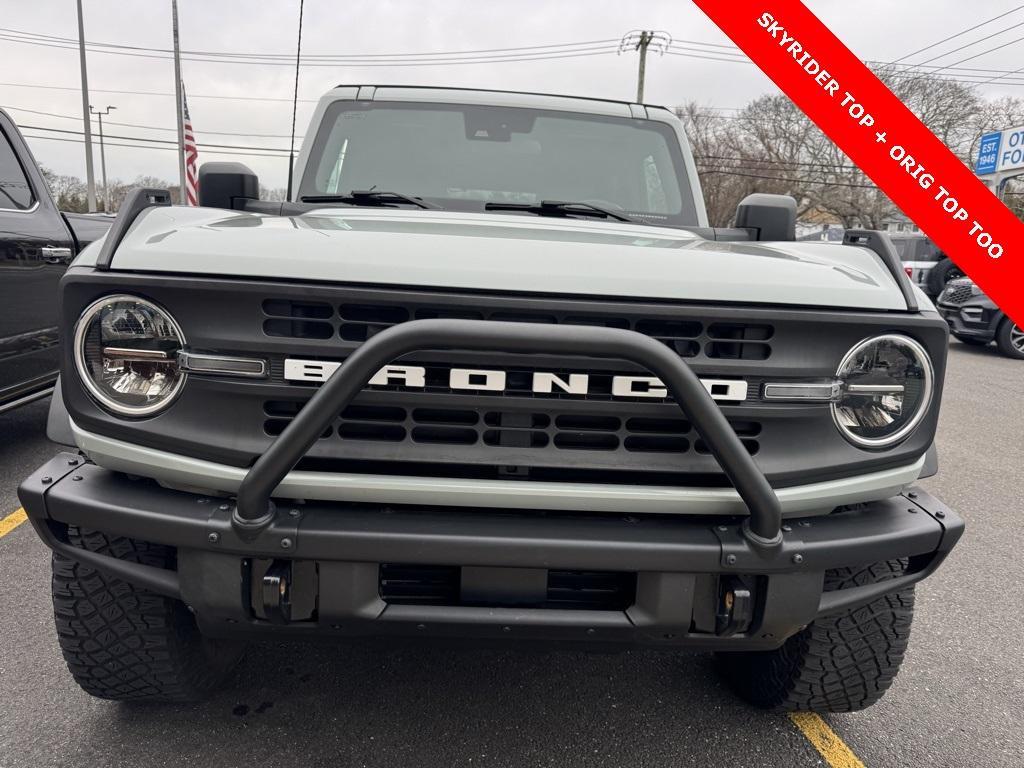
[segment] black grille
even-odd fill
[[[456,566],[447,566],[404,564],[381,564],[379,571],[379,595],[387,602],[397,604],[446,605],[457,604],[460,590],[460,568]]]
[[[964,303],[972,297],[972,283],[964,283],[962,284],[950,284],[940,298],[940,303],[945,304],[960,305]]]
[[[284,379],[286,358],[340,362],[380,330],[417,318],[459,318],[590,325],[635,329],[681,351],[694,372],[703,378],[747,381],[747,399],[721,403],[721,409],[775,488],[853,476],[910,464],[926,451],[934,430],[934,413],[908,440],[885,452],[866,452],[844,441],[826,406],[765,402],[761,396],[765,381],[829,380],[846,351],[864,338],[898,328],[926,345],[941,377],[947,329],[938,318],[925,315],[598,297],[533,295],[216,278],[200,279],[124,272],[124,288],[150,297],[184,320],[190,346],[197,351],[268,359],[268,379],[243,381],[212,376],[193,376],[168,415],[144,420],[117,419],[96,406],[81,387],[64,391],[70,412],[82,429],[133,443],[240,468],[251,467],[319,386]],[[302,470],[401,476],[711,487],[729,487],[729,482],[675,403],[654,398],[614,398],[607,389],[611,375],[651,375],[640,366],[590,355],[557,355],[426,349],[393,362],[428,368],[428,387],[365,387],[344,415],[338,413],[297,466]],[[502,392],[451,390],[447,378],[452,368],[507,371],[507,385]],[[532,392],[530,371],[589,374],[589,395]],[[95,298],[95,283],[69,274],[63,297],[63,323],[69,327]]]
[[[621,450],[631,453],[667,453],[684,454],[692,450],[705,456],[710,453],[689,422],[681,418],[622,417],[617,415],[588,413],[558,413],[461,408],[416,408],[358,405],[347,407],[339,420],[322,434],[321,440],[384,442],[402,442],[407,439],[422,445],[479,446],[486,448],[509,448],[605,452]],[[264,403],[264,428],[268,435],[279,435],[304,404],[300,400],[271,400]],[[758,454],[762,424],[757,421],[733,419],[729,422],[751,455]]]
[[[602,610],[624,610],[632,605],[635,599],[636,585],[636,574],[624,572],[568,571],[552,570],[548,572],[547,605],[552,608]]]
[[[636,591],[636,574],[631,572],[548,570],[545,594],[536,600],[516,602],[524,607],[571,610],[625,610],[634,603]],[[466,604],[489,605],[486,599],[464,600],[461,593],[461,567],[454,566],[383,563],[379,569],[379,596],[388,604],[453,606]],[[493,605],[505,604],[505,600],[495,600]]]
[[[335,337],[351,342],[365,341],[386,328],[413,319],[449,318],[612,327],[633,330],[661,341],[685,358],[705,357],[719,359],[766,360],[772,353],[770,341],[774,334],[773,325],[763,323],[706,323],[693,319],[677,320],[654,318],[576,314],[569,312],[534,312],[424,306],[411,307],[395,304],[342,304],[274,298],[263,301],[264,331],[268,336],[323,340]]]

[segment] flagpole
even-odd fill
[[[171,0],[172,10],[173,56],[174,62],[178,149],[179,183],[179,204],[185,204],[186,173],[185,166],[184,141],[184,128],[182,83],[180,57],[177,0]]]
[[[299,0],[300,9],[298,27],[298,34],[296,54],[295,81],[293,96],[293,109],[287,183],[286,200],[290,201],[292,197],[294,158],[294,148],[296,124],[297,102],[300,68],[302,31],[304,0]]]

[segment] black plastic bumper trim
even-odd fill
[[[135,480],[81,461],[76,455],[63,452],[39,468],[19,489],[21,500],[40,536],[53,550],[161,594],[181,598],[179,573],[119,560],[71,546],[57,536],[62,525],[77,525],[202,553],[235,562],[246,557],[281,558],[339,563],[396,562],[569,569],[704,574],[757,574],[796,579],[834,568],[908,557],[916,565],[907,575],[882,583],[820,594],[817,616],[861,604],[925,578],[936,569],[963,533],[964,522],[944,505],[920,490],[828,516],[788,521],[779,547],[768,554],[751,546],[739,520],[666,516],[560,515],[489,510],[425,508],[379,508],[362,505],[320,503],[281,507],[270,525],[252,539],[239,536],[232,525],[232,506],[224,500],[165,489],[149,481]],[[404,614],[389,607],[390,619],[398,620]],[[537,621],[556,616],[545,611],[536,614]]]
[[[180,600],[182,595],[178,572],[123,560],[110,556],[82,549],[60,540],[55,533],[45,521],[32,517],[31,521],[40,538],[55,552],[105,573],[136,585],[155,593]]]

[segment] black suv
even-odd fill
[[[113,219],[105,216],[65,215],[59,211],[27,145],[11,118],[0,109],[0,413],[51,394],[57,377],[59,362],[58,306],[58,284],[72,258],[85,246],[105,233]]]
[[[981,346],[987,345],[994,340],[1001,353],[1011,358],[1024,359],[1024,329],[1017,325],[969,278],[962,278],[950,282],[937,299],[938,309],[949,325],[952,335],[964,343]]]

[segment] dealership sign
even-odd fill
[[[975,173],[982,176],[1018,169],[1024,169],[1024,127],[1019,127],[985,134],[981,139],[978,156],[975,167]]]

